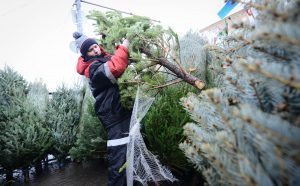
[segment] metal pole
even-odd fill
[[[82,22],[81,6],[81,0],[75,0],[76,10],[76,17],[77,31],[81,33],[83,33]]]

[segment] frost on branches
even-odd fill
[[[236,32],[224,39],[223,47],[226,57],[220,56],[223,60],[224,75],[218,85],[213,88],[205,90],[199,95],[191,94],[181,100],[183,105],[190,113],[194,121],[185,125],[184,130],[187,140],[179,145],[189,159],[204,175],[209,185],[299,185],[300,177],[300,77],[300,0],[276,0],[274,1],[255,1],[244,3],[248,6],[256,9],[259,13],[255,21],[255,27],[244,24],[236,25]]]

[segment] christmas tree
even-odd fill
[[[25,181],[28,181],[29,175],[28,169],[44,157],[46,152],[48,151],[52,144],[52,140],[49,129],[45,127],[44,115],[42,113],[43,110],[39,110],[36,106],[37,105],[32,96],[33,86],[28,87],[27,83],[22,76],[9,67],[7,65],[0,73],[1,82],[0,85],[0,119],[0,164],[6,171],[6,176],[7,180],[13,179],[13,170],[18,169],[22,169],[24,174]],[[38,103],[45,106],[45,100]],[[39,97],[37,94],[35,98]]]
[[[194,122],[187,123],[184,127],[184,132],[187,137],[186,141],[180,144],[180,147],[197,169],[203,173],[209,185],[298,185],[300,178],[300,163],[299,159],[300,147],[300,64],[300,29],[300,0],[277,0],[273,1],[262,1],[240,2],[257,11],[258,15],[254,25],[242,23],[235,25],[237,30],[223,40],[221,53],[216,53],[208,48],[221,48],[214,46],[206,46],[208,56],[216,56],[223,61],[218,64],[224,68],[224,73],[220,76],[221,80],[211,88],[204,91],[199,95],[191,94],[182,99],[182,104],[192,117]],[[207,64],[214,63],[213,58],[207,58]]]
[[[95,100],[88,86],[88,82],[86,80],[83,87],[84,93],[84,97],[83,102],[81,108],[81,114],[79,126],[79,130],[77,135],[77,139],[74,145],[70,150],[70,154],[76,161],[87,160],[98,158],[103,158],[106,151],[106,132],[103,126],[96,115],[94,107]]]
[[[133,106],[133,102],[138,85],[143,92],[153,96],[158,92],[154,90],[183,81],[184,81],[201,90],[205,85],[203,81],[192,74],[193,68],[189,69],[185,69],[182,65],[180,57],[180,49],[178,36],[171,28],[165,29],[160,24],[155,24],[147,17],[136,16],[124,17],[118,12],[107,12],[104,14],[98,11],[92,11],[88,17],[90,19],[95,21],[96,28],[95,33],[107,33],[105,39],[98,40],[108,52],[113,53],[116,45],[122,41],[122,38],[128,38],[130,42],[129,51],[129,58],[130,64],[123,75],[118,80],[121,92],[121,96],[123,105],[130,108]],[[173,78],[166,78],[171,74]]]
[[[63,166],[66,158],[69,154],[69,151],[73,146],[76,140],[76,136],[78,132],[78,128],[79,124],[80,114],[82,94],[79,89],[73,88],[75,89],[68,88],[63,85],[58,87],[54,93],[53,93],[48,106],[46,121],[49,128],[54,139],[54,145],[51,150],[51,154],[53,154],[58,161],[59,165]]]

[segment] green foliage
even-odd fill
[[[50,131],[48,130],[36,111],[29,105],[26,105],[22,114],[18,117],[8,121],[6,125],[5,129],[1,135],[1,140],[2,146],[0,158],[1,162],[0,164],[9,170],[20,168],[26,168],[42,159],[51,146],[52,142]]]
[[[153,95],[158,91],[154,90],[154,89],[165,82],[165,76],[161,74],[157,73],[155,73],[155,67],[144,69],[142,73],[138,73],[140,63],[136,63],[138,64],[131,64],[120,78],[118,78],[118,83],[120,90],[121,98],[121,102],[123,106],[129,109],[133,108],[134,101],[136,94],[137,86],[140,86],[140,89],[145,92],[149,95]],[[153,88],[153,90],[150,89]]]
[[[0,124],[1,128],[0,133],[0,165],[4,167],[4,169],[11,171],[18,168],[26,168],[40,160],[45,154],[52,144],[50,132],[45,126],[44,120],[38,109],[34,106],[33,101],[30,97],[32,90],[27,87],[27,83],[22,76],[8,67],[5,67],[5,69],[0,71],[0,76],[1,80],[0,82],[1,96],[0,101],[1,119]]]
[[[139,53],[139,49],[141,46],[146,47],[150,46],[155,44],[160,37],[161,37],[164,30],[160,25],[156,25],[151,22],[149,18],[145,17],[138,16],[122,17],[121,13],[115,12],[107,12],[104,14],[98,11],[91,11],[87,17],[90,19],[95,20],[98,26],[95,31],[97,33],[103,32],[109,34],[105,40],[106,41],[100,41],[110,53],[114,53],[115,45],[121,42],[123,38],[128,38],[131,44],[129,50],[131,55],[140,57]]]
[[[137,77],[137,74],[134,66],[130,65],[126,70],[118,80],[118,83],[120,91],[121,99],[121,103],[125,108],[129,109],[133,108],[134,101],[136,93],[135,88],[136,82],[139,80],[135,77]]]
[[[35,109],[39,114],[42,118],[44,122],[46,118],[46,112],[49,101],[49,93],[46,84],[44,84],[42,80],[40,80],[29,84],[29,90],[27,97],[32,104]]]
[[[76,140],[76,136],[78,132],[78,128],[80,117],[80,98],[81,94],[80,94],[79,90],[69,89],[64,86],[60,86],[52,95],[52,97],[50,100],[47,112],[47,119],[46,117],[47,124],[51,131],[52,135],[54,139],[54,145],[51,152],[59,161],[64,161],[69,154],[69,150],[71,149],[74,144]]]
[[[0,122],[4,122],[10,119],[18,116],[21,109],[20,106],[25,99],[26,94],[28,90],[27,89],[27,83],[23,77],[11,68],[7,66],[5,66],[4,70],[0,70],[1,76],[1,80],[0,89],[1,87],[0,96],[0,102],[1,100],[0,109]],[[2,127],[6,125],[0,125],[2,126],[0,129],[4,129]]]
[[[299,174],[300,166],[298,155],[300,140],[299,116],[300,112],[300,73],[300,53],[299,42],[300,34],[298,26],[300,22],[299,7],[299,1],[294,1],[255,1],[255,7],[259,7],[259,15],[256,19],[255,27],[241,24],[236,32],[223,40],[224,51],[215,57],[223,60],[224,70],[221,77],[221,84],[215,88],[205,90],[199,95],[191,94],[181,100],[182,104],[189,113],[194,121],[187,123],[184,127],[184,133],[188,139],[179,145],[188,158],[205,177],[209,185],[297,185],[300,178]]]
[[[86,160],[98,158],[103,157],[106,150],[106,138],[107,138],[105,129],[96,115],[94,107],[94,103],[95,101],[91,94],[90,90],[87,88],[85,88],[85,94],[81,111],[81,115],[79,127],[79,131],[77,135],[77,139],[75,143],[74,147],[72,147],[70,151],[70,155],[75,159],[82,160]]]
[[[191,87],[186,86],[182,85],[177,85],[179,86],[170,87],[162,90],[161,94],[159,95],[147,114],[143,122],[145,123],[144,127],[145,139],[146,140],[150,150],[154,153],[158,155],[160,160],[168,165],[172,170],[181,175],[186,173],[192,170],[191,166],[186,160],[182,151],[178,148],[178,144],[182,142],[184,138],[182,132],[182,126],[187,122],[191,120],[187,112],[183,110],[183,109],[179,103],[179,99],[183,96],[189,91],[191,91]]]
[[[122,40],[122,38],[128,38],[130,42],[129,50],[130,58],[129,57],[130,66],[118,80],[118,84],[120,85],[121,95],[121,100],[124,107],[132,108],[135,95],[138,86],[149,95],[156,93],[150,90],[165,83],[165,75],[164,73],[166,70],[157,65],[157,58],[161,55],[168,57],[169,53],[172,49],[174,44],[178,42],[178,38],[175,32],[170,29],[165,29],[160,25],[152,23],[150,19],[146,17],[136,16],[123,17],[119,12],[107,12],[104,14],[98,11],[92,11],[88,17],[88,18],[96,21],[97,27],[95,31],[97,33],[103,32],[107,34],[105,40],[98,41],[106,48],[104,49],[113,54],[116,44],[119,44]],[[150,59],[140,53],[140,48],[148,48],[154,56]]]
[[[181,66],[189,72],[205,82],[205,87],[206,89],[215,87],[219,87],[222,83],[221,79],[224,74],[222,66],[222,63],[226,55],[225,50],[220,47],[210,45],[206,42],[204,38],[199,35],[198,33],[188,32],[180,39],[180,61]]]

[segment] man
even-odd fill
[[[116,79],[122,75],[128,65],[128,50],[129,42],[126,38],[121,45],[116,46],[114,55],[107,53],[104,48],[98,45],[95,39],[89,38],[81,33],[75,32],[73,36],[77,45],[78,49],[80,49],[81,55],[78,59],[77,66],[77,72],[89,79],[89,84],[93,95],[96,101],[95,104],[95,110],[97,115],[107,132],[108,138],[107,144],[108,158],[108,186],[126,186],[126,170],[123,169],[126,159],[127,144],[129,140],[128,134],[130,125],[131,111],[124,109],[120,102],[120,94]]]

